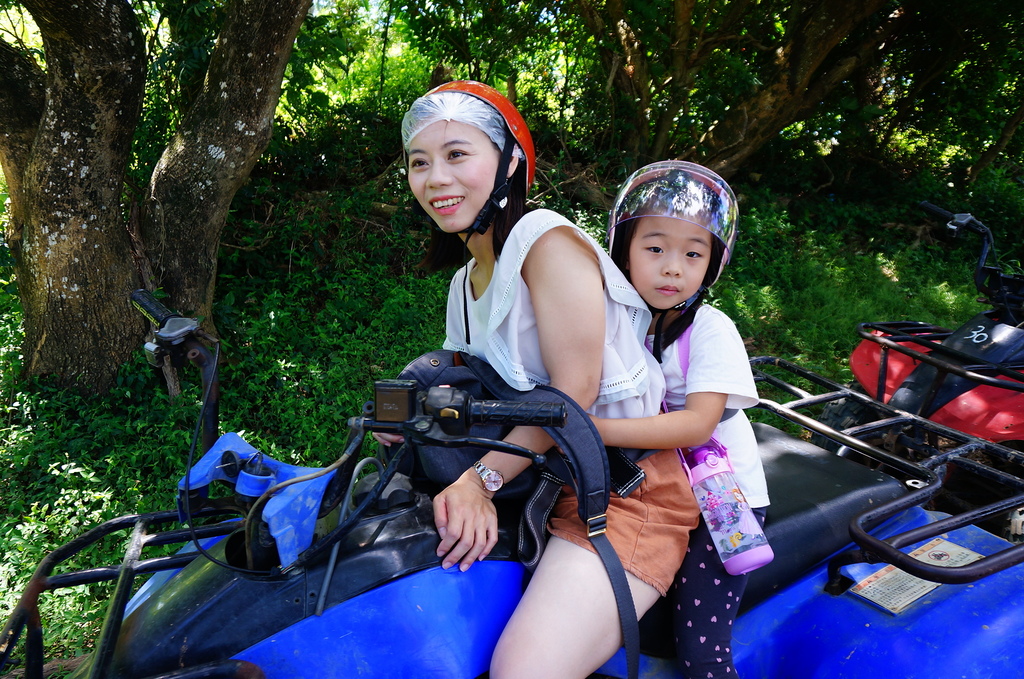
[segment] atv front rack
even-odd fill
[[[1024,545],[1014,545],[964,566],[946,567],[928,564],[910,557],[900,549],[967,525],[975,525],[1024,505],[1024,453],[964,433],[882,403],[785,360],[773,357],[759,357],[750,359],[756,382],[781,393],[784,403],[762,398],[758,407],[839,445],[839,454],[884,471],[905,482],[909,493],[858,516],[850,525],[851,536],[858,548],[838,555],[830,561],[828,592],[838,594],[853,584],[841,574],[840,567],[855,563],[888,563],[922,579],[940,583],[957,584],[973,582],[1024,562]],[[909,507],[932,504],[952,478],[961,481],[965,478],[981,481],[989,493],[986,498],[925,526],[881,540],[868,532]],[[840,431],[830,428],[813,417],[824,405],[842,399],[855,400],[877,416],[871,421]]]
[[[0,637],[0,673],[10,664],[12,652],[22,632],[26,633],[24,679],[43,679],[44,652],[43,633],[39,609],[41,593],[63,588],[103,582],[117,581],[99,637],[96,641],[96,657],[89,675],[91,679],[102,679],[106,674],[131,594],[137,576],[181,569],[199,556],[199,552],[180,552],[171,556],[143,558],[143,549],[176,544],[186,545],[193,540],[192,532],[186,528],[153,531],[157,527],[178,524],[178,513],[173,511],[122,516],[103,523],[51,552],[41,561],[9,618]],[[116,533],[130,530],[131,534],[123,561],[119,564],[53,575],[56,567],[93,545]],[[249,662],[228,660],[180,670],[174,673],[174,679],[265,679],[262,670]],[[201,541],[223,537],[237,528],[237,521],[226,521],[196,528],[194,533]],[[226,512],[208,511],[195,516],[213,519]]]
[[[952,335],[952,330],[912,320],[891,322],[858,323],[857,332],[862,339],[881,345],[881,350],[876,395],[883,394],[887,379],[889,351],[896,351],[916,361],[928,364],[936,368],[938,372],[932,391],[932,396],[947,375],[951,374],[979,384],[1024,393],[1024,362],[999,363],[983,360],[941,343]],[[912,349],[908,344],[919,346],[921,350]]]

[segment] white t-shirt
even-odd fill
[[[474,259],[457,272],[451,281],[447,309],[447,334],[444,347],[483,358],[513,387],[521,391],[528,391],[538,384],[550,384],[550,376],[543,363],[530,291],[520,273],[529,250],[539,237],[551,229],[567,225],[594,250],[598,257],[604,282],[605,300],[605,328],[602,372],[598,398],[588,412],[600,417],[611,418],[651,416],[658,413],[665,389],[662,371],[643,344],[652,317],[646,305],[598,243],[564,217],[550,210],[535,210],[525,215],[512,229],[496,262],[490,283],[479,299],[473,299],[468,276],[475,264]],[[467,314],[469,329],[468,342],[465,330]]]
[[[665,402],[669,411],[683,410],[688,393],[707,392],[727,394],[726,408],[741,410],[719,424],[715,432],[715,438],[726,447],[740,487],[751,507],[763,507],[769,504],[766,480],[752,428],[742,409],[757,405],[758,395],[743,342],[731,319],[718,309],[704,303],[696,312],[689,340],[689,363],[686,376],[682,374],[679,353],[679,339],[663,349],[661,365],[667,387]]]

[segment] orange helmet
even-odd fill
[[[522,116],[509,100],[492,87],[479,82],[462,80],[442,84],[416,100],[403,117],[402,126],[403,145],[408,151],[408,144],[424,127],[439,120],[455,121],[473,126],[484,132],[501,153],[493,189],[487,203],[464,233],[485,233],[497,214],[505,208],[513,179],[506,174],[515,155],[525,164],[526,190],[532,185],[536,169],[535,149],[532,138]],[[450,95],[469,95],[463,97]]]
[[[503,95],[491,86],[476,81],[458,80],[442,84],[426,93],[423,97],[428,97],[433,94],[448,91],[456,91],[471,95],[485,102],[495,109],[504,121],[513,138],[523,152],[527,168],[527,186],[532,185],[535,176],[536,164],[535,147],[530,133],[525,121],[522,116],[512,103]],[[500,149],[504,145],[498,140],[493,140]]]
[[[495,88],[472,80],[456,80],[436,87],[417,99],[401,121],[401,131],[402,143],[408,146],[413,137],[428,124],[436,120],[456,120],[480,129],[500,148],[505,147],[509,132],[522,154],[515,154],[526,163],[526,189],[534,182],[534,175],[537,169],[537,153],[525,122],[510,100]],[[469,95],[485,104],[481,110],[476,111],[462,107],[453,101],[430,103],[432,94],[438,94],[444,92],[457,92]]]

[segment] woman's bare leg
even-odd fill
[[[596,554],[562,539],[551,537],[541,560],[524,596],[502,634],[491,662],[490,676],[494,679],[564,679],[588,677],[622,646],[621,626],[612,588],[602,561]],[[637,615],[642,616],[660,597],[654,587],[627,573]]]

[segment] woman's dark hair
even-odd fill
[[[661,348],[669,345],[677,340],[692,324],[698,309],[703,303],[709,288],[715,281],[716,274],[720,269],[722,259],[725,253],[725,246],[719,238],[712,237],[708,265],[702,284],[702,288],[698,296],[680,316],[661,329],[660,337],[655,338],[653,355],[658,361],[662,363]],[[631,219],[617,225],[615,229],[622,229],[621,237],[617,237],[610,256],[631,283],[628,267],[629,250],[639,219]],[[650,310],[656,315],[665,312],[652,309]],[[660,327],[660,323],[655,326]]]
[[[514,226],[526,212],[527,183],[526,179],[527,163],[520,161],[513,175],[505,208],[496,215],[490,227],[493,231],[493,245],[496,258],[500,256],[503,246]],[[442,232],[431,220],[432,229],[428,250],[418,266],[430,272],[435,272],[461,266],[465,263],[466,251],[464,242],[458,234]]]

